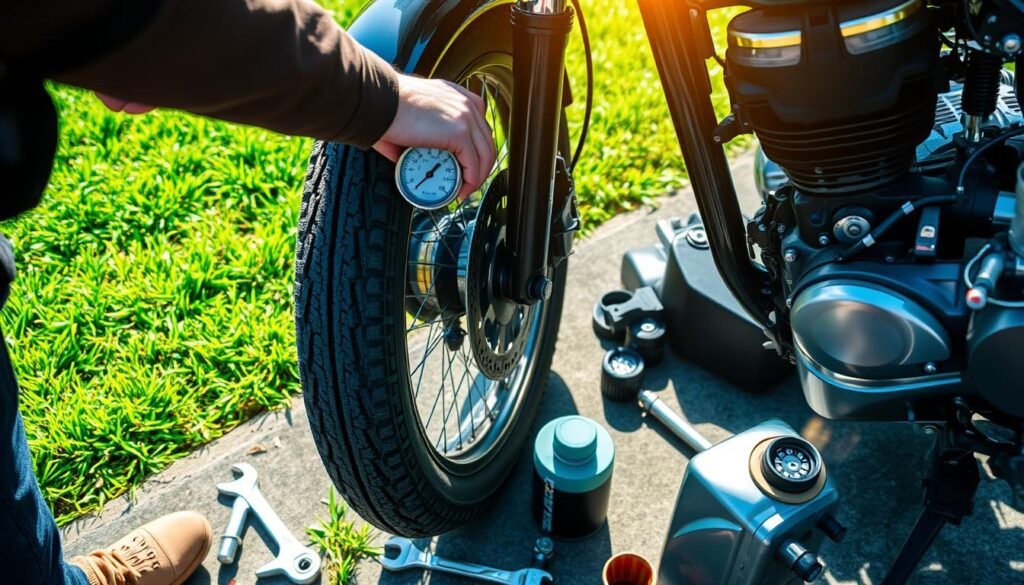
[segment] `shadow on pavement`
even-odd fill
[[[532,448],[533,444],[531,440],[504,487],[494,498],[494,505],[469,525],[433,539],[422,539],[415,541],[422,546],[431,546],[434,553],[449,559],[471,562],[511,570],[529,567],[534,541],[542,535],[533,519],[531,510]],[[583,540],[569,542],[557,541],[555,555],[549,569],[557,582],[572,582],[572,574],[599,574],[605,561],[611,554],[611,543],[608,527],[606,523],[597,533]],[[535,423],[534,432],[549,421],[562,416],[578,414],[576,403],[565,381],[555,372],[549,376],[548,387]],[[382,572],[379,583],[383,585],[409,585],[428,582],[435,585],[473,582],[440,574],[430,575],[417,569],[402,573]]]

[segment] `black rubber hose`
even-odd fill
[[[968,52],[966,74],[961,99],[961,108],[964,113],[977,116],[987,116],[995,111],[999,94],[1001,82],[1002,59],[975,49]]]
[[[958,177],[957,188],[956,192],[958,196],[963,196],[965,191],[964,186],[967,173],[969,169],[980,156],[994,146],[999,144],[1013,137],[1020,135],[1024,132],[1024,126],[1009,131],[991,139],[973,152],[966,160]]]
[[[579,24],[584,52],[587,77],[584,120],[582,124],[578,143],[569,167],[570,174],[580,159],[588,135],[593,106],[594,82],[594,73],[591,46],[589,34],[583,10],[579,0],[572,0]]]
[[[927,197],[914,201],[907,201],[898,210],[891,214],[870,232],[835,258],[836,262],[844,262],[868,248],[872,246],[901,219],[912,214],[915,210],[934,205],[952,203],[957,201],[957,197],[953,195],[940,195]]]

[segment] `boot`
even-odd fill
[[[195,512],[177,512],[157,519],[133,531],[109,548],[73,558],[67,562],[84,570],[90,585],[180,585],[199,567],[209,550],[212,540],[210,523],[201,515]]]

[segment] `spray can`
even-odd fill
[[[532,507],[535,519],[544,533],[556,538],[571,539],[583,538],[597,531],[606,522],[614,460],[614,446],[608,432],[596,422],[581,416],[567,416],[550,421],[538,433],[534,450],[533,497]]]

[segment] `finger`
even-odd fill
[[[471,136],[472,131],[467,131],[458,137],[458,141],[452,150],[459,162],[462,168],[463,178],[463,186],[458,196],[463,197],[476,190],[482,181],[479,168],[480,168],[479,154]]]
[[[481,181],[485,180],[493,170],[496,159],[496,150],[491,130],[485,119],[481,117],[477,119],[475,138],[475,142],[478,146],[478,150],[480,158],[481,172]]]
[[[402,148],[395,144],[383,141],[381,141],[373,145],[373,149],[385,157],[393,162],[397,162],[397,161],[401,154]]]
[[[481,115],[485,114],[486,107],[483,98],[479,95],[460,85],[454,84],[450,84],[455,88],[469,100],[474,109],[476,109]]]
[[[128,102],[102,93],[96,92],[97,98],[110,110],[114,112],[119,112],[123,111]]]
[[[143,114],[153,111],[156,107],[134,102],[127,102],[123,109],[125,113],[134,115]]]
[[[488,176],[493,165],[493,158],[487,145],[488,141],[486,135],[481,129],[479,124],[475,124],[470,133],[473,146],[476,150],[478,160],[477,173],[476,171],[477,181],[473,184],[468,183],[463,187],[467,194],[479,189]]]

